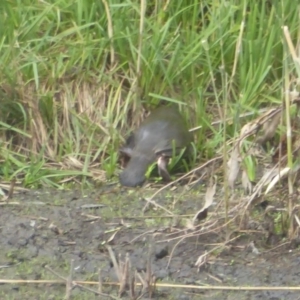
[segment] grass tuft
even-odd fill
[[[177,102],[191,127],[202,126],[195,134],[196,148],[203,160],[213,156],[221,149],[224,142],[224,121],[213,127],[212,122],[230,117],[235,121],[226,127],[226,138],[235,137],[242,126],[239,116],[249,111],[256,112],[261,108],[281,103],[284,85],[283,68],[283,26],[287,26],[293,43],[299,46],[299,8],[293,0],[251,2],[247,1],[189,1],[185,0],[161,2],[157,1],[119,1],[105,0],[92,3],[86,0],[73,2],[62,0],[48,2],[44,1],[19,0],[3,2],[0,6],[0,51],[0,121],[0,157],[1,163],[0,174],[7,181],[17,176],[25,186],[48,185],[60,185],[70,178],[79,178],[84,184],[88,178],[111,178],[117,169],[117,150],[127,133],[142,120],[145,112],[165,101]],[[296,77],[295,66],[290,66],[291,76]]]

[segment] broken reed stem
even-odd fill
[[[292,73],[289,67],[289,56],[291,55],[296,65],[297,63],[297,57],[295,53],[293,45],[291,41],[287,25],[283,29],[286,40],[286,44],[284,44],[283,70],[284,74],[284,93],[286,125],[287,154],[287,159],[288,159],[287,163],[290,170],[291,170],[293,166],[292,143],[292,133],[290,111],[290,94],[289,90],[290,86],[290,74]],[[289,226],[288,235],[290,239],[292,238],[294,233],[293,211],[293,196],[292,198],[293,190],[293,182],[292,176],[293,178],[292,171],[288,176],[288,189],[289,195],[288,200],[288,204]],[[288,47],[289,49],[290,52],[288,52]]]
[[[223,186],[224,190],[224,200],[225,220],[226,225],[228,222],[229,200],[229,183],[227,179],[228,177],[228,163],[227,142],[227,122],[226,122],[228,106],[227,87],[228,84],[225,70],[223,67],[221,71],[222,77],[222,85],[225,90],[225,95],[223,109],[223,116],[224,120],[223,125],[223,166],[224,182]],[[229,230],[227,226],[226,227],[226,235],[230,234],[229,233]]]
[[[296,68],[298,69],[300,65],[300,59],[297,55],[297,53],[292,41],[289,31],[288,26],[283,26],[283,31],[286,41],[287,44],[291,55],[295,64]]]
[[[130,254],[126,253],[125,260],[126,261],[122,263],[120,258],[119,260],[120,267],[121,273],[121,278],[119,292],[119,296],[120,298],[125,291],[126,291],[127,283],[129,282],[129,278],[130,262],[129,255]]]
[[[132,299],[136,299],[135,290],[135,272],[134,275],[132,269],[130,269],[129,272],[129,288],[130,298]]]
[[[151,237],[149,241],[148,251],[147,264],[145,278],[147,283],[147,287],[146,287],[149,293],[149,299],[152,299],[152,296],[155,289],[155,281],[156,281],[152,273],[151,256],[152,258],[154,239],[153,241],[153,237]],[[146,290],[145,291],[146,293]]]
[[[146,5],[146,0],[141,0],[140,13],[140,21],[139,32],[138,49],[137,66],[136,71],[138,80],[137,81],[137,85],[139,84],[139,80],[141,75],[141,63],[142,51],[143,35],[145,19]]]
[[[101,270],[99,267],[98,274],[98,292],[102,294],[102,277]]]
[[[13,197],[14,189],[16,181],[15,177],[11,182],[10,184],[10,188],[6,199],[7,202],[9,202],[7,201]]]
[[[118,278],[118,279],[120,283],[122,279],[119,265],[117,261],[114,253],[111,247],[110,246],[106,246],[106,247],[108,251],[114,267],[116,274]]]
[[[66,281],[66,299],[68,300],[70,299],[72,290],[74,286],[73,285],[73,279],[74,263],[74,259],[71,260],[70,269],[70,273]]]
[[[136,75],[135,79],[132,84],[133,90],[135,94],[135,101],[133,109],[136,110],[137,106],[140,107],[141,100],[140,85],[140,80],[142,72],[142,62],[141,64],[142,58],[143,39],[144,25],[145,21],[146,5],[147,5],[146,0],[141,0],[140,4],[140,18],[139,31],[137,53]]]

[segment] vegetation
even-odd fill
[[[196,147],[203,159],[214,156],[217,149],[223,145],[225,139],[232,137],[239,131],[241,124],[240,115],[249,112],[257,113],[259,109],[283,102],[284,76],[290,74],[290,82],[294,83],[296,74],[283,33],[283,26],[288,26],[294,45],[299,44],[299,7],[294,0],[264,1],[231,0],[227,1],[189,1],[185,0],[165,1],[125,1],[52,0],[48,1],[17,0],[1,2],[0,7],[1,52],[0,59],[0,150],[0,174],[5,181],[15,178],[25,186],[50,185],[59,186],[69,178],[79,177],[83,183],[90,177],[103,179],[108,178],[116,172],[118,155],[117,150],[129,130],[137,125],[145,115],[145,111],[167,101],[176,102],[189,121],[190,127],[202,126],[200,130],[195,131]],[[210,125],[213,121],[222,120],[230,116],[234,122],[228,123],[224,134],[224,123],[220,122],[216,127]]]

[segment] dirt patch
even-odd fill
[[[246,234],[207,256],[207,262],[199,269],[194,265],[199,257],[219,243],[224,243],[225,233],[213,233],[182,240],[174,239],[184,229],[183,222],[166,216],[164,211],[151,209],[143,215],[142,210],[145,204],[143,198],[155,191],[142,189],[132,190],[128,189],[118,190],[114,187],[106,187],[101,190],[89,191],[67,191],[49,190],[29,191],[15,195],[10,204],[3,204],[0,209],[0,270],[2,279],[59,279],[45,268],[46,265],[64,277],[68,276],[71,260],[74,259],[74,280],[98,281],[98,272],[100,268],[103,282],[117,282],[117,277],[105,245],[109,244],[117,256],[124,257],[129,252],[132,268],[140,272],[145,271],[150,252],[151,269],[158,283],[225,286],[299,286],[300,265],[299,250],[286,247],[279,247],[272,250],[264,247],[264,236]],[[158,288],[153,299],[252,299],[300,299],[300,292],[288,291],[234,291],[167,288]],[[1,284],[0,289],[0,299],[62,299],[65,294],[65,286],[51,284]],[[194,214],[201,206],[199,193],[181,196],[180,190],[163,192],[156,200],[170,209],[183,215]],[[72,299],[100,299],[91,292],[75,289],[72,293]],[[104,285],[104,292],[113,295],[117,293],[117,287]],[[260,254],[255,253],[249,245],[253,240],[256,244]]]

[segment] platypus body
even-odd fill
[[[120,149],[120,152],[129,159],[129,160],[124,170],[120,175],[120,183],[125,186],[133,187],[142,185],[145,180],[145,174],[149,166],[150,165],[157,160],[158,164],[159,173],[163,178],[165,180],[171,180],[167,170],[168,159],[172,157],[172,153],[174,148],[179,151],[183,148],[189,146],[192,141],[192,136],[186,126],[184,118],[174,106],[169,107],[161,107],[153,111],[145,120],[136,131],[131,134],[127,140],[125,146]]]

